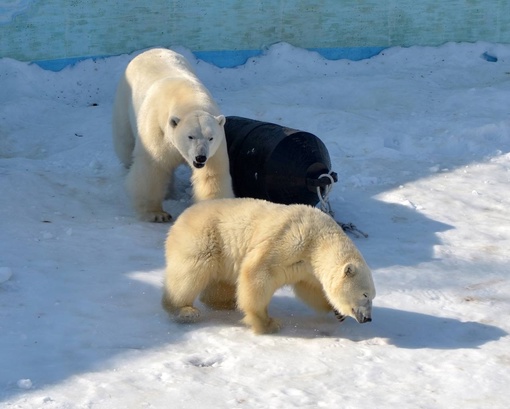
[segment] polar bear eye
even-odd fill
[[[368,294],[367,293],[363,293],[363,296],[366,298],[368,298]]]
[[[213,139],[215,138],[211,137],[209,139],[210,142],[214,140]]]
[[[193,140],[194,138],[194,137],[190,135],[191,136],[188,136],[189,141],[190,140]]]

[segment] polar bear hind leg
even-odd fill
[[[131,97],[127,94],[129,87],[126,82],[126,78],[123,78],[120,86],[118,87],[113,108],[112,132],[114,149],[119,159],[126,168],[130,167],[133,161],[133,153],[135,146],[135,136],[133,133],[129,117],[129,111],[128,102]]]
[[[167,266],[162,303],[163,308],[179,322],[184,323],[189,323],[197,321],[200,317],[200,311],[193,304],[195,300],[199,295],[210,283],[210,266],[207,260],[204,260],[199,257],[190,257],[177,249],[171,253],[170,261]]]
[[[198,321],[200,317],[200,311],[192,305],[200,291],[196,291],[192,285],[186,288],[180,287],[178,291],[175,290],[173,282],[167,282],[165,285],[165,290],[162,299],[162,306],[169,314],[173,316],[176,321],[182,323],[190,323]]]
[[[224,281],[220,281],[211,284],[200,294],[200,301],[212,309],[219,310],[235,310],[237,305],[236,300],[236,289],[235,285]]]

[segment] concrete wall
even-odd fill
[[[197,53],[200,57],[224,66],[242,63],[247,57],[276,42],[284,41],[299,47],[317,49],[332,58],[346,57],[356,59],[372,55],[388,46],[439,45],[449,41],[464,42],[484,41],[510,43],[510,0],[250,0],[0,0],[0,57],[9,57],[24,61],[58,61],[65,63],[77,58],[116,55],[153,46],[183,46]]]

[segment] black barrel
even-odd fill
[[[323,142],[317,137],[310,133],[285,127],[275,124],[234,116],[230,116],[226,118],[225,130],[234,192],[237,197],[250,197],[263,199],[278,203],[288,204],[299,203],[315,206],[319,201],[317,193],[317,187],[323,189],[332,182],[328,177],[318,178],[324,174],[328,174],[331,170],[331,164],[328,152]],[[336,174],[332,174],[336,183]]]

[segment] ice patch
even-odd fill
[[[0,267],[0,284],[9,280],[12,276],[12,271],[10,268],[6,267]]]
[[[31,380],[29,379],[21,379],[17,381],[17,384],[18,388],[26,390],[32,389],[33,385]]]

